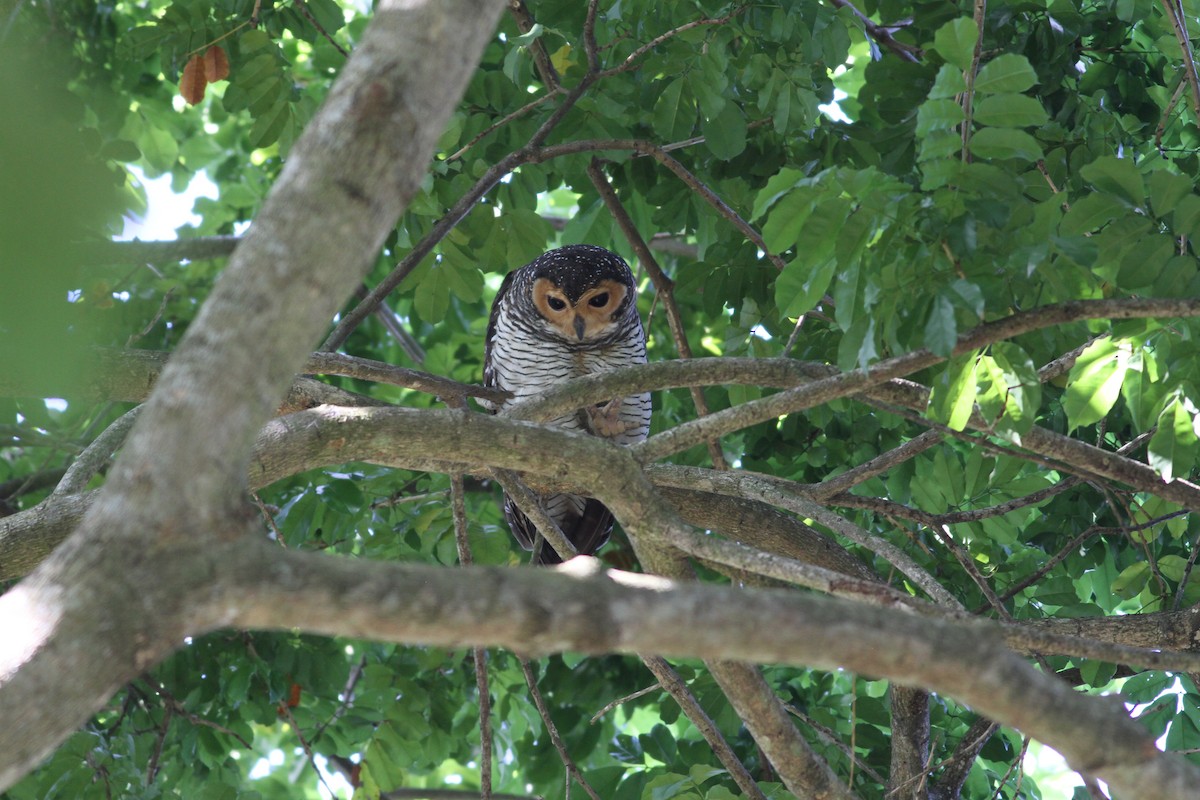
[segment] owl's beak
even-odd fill
[[[583,317],[577,315],[574,319],[574,328],[578,339],[582,340],[584,337],[586,323]]]

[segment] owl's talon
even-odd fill
[[[628,420],[620,419],[621,399],[614,399],[602,404],[586,407],[586,412],[590,430],[596,435],[603,438],[613,438],[619,436],[639,427],[639,423]]]

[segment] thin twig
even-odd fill
[[[480,772],[480,791],[482,800],[492,800],[492,760],[493,738],[490,716],[491,710],[490,692],[487,668],[487,656],[485,648],[475,647],[473,651],[476,684],[479,700],[479,719],[481,743]],[[468,535],[467,517],[465,507],[465,491],[461,474],[455,474],[451,477],[451,503],[457,549],[461,566],[470,566],[473,561]]]
[[[1023,762],[1031,740],[1027,735],[1023,739],[1022,746],[1018,757],[1010,763],[1004,775],[999,779],[997,788],[992,796],[991,800],[998,800],[1003,792],[1003,788],[1005,784],[1014,770],[1018,770],[1016,785],[1014,788],[1014,797],[1020,796],[1020,787],[1023,777]]]
[[[133,344],[147,335],[159,321],[164,314],[168,303],[174,292],[173,288],[164,293],[156,312],[141,330],[130,335],[125,342],[125,347],[130,348]]]
[[[173,711],[169,706],[164,708],[163,718],[160,724],[153,751],[147,765],[146,774],[146,781],[147,785],[153,784],[159,768],[159,764]]]
[[[1187,27],[1187,15],[1179,0],[1160,0],[1180,47],[1185,77],[1191,93],[1192,109],[1196,119],[1200,121],[1200,75],[1198,75],[1194,55],[1191,48],[1190,37]]]
[[[738,758],[713,721],[704,710],[678,674],[664,659],[654,656],[643,656],[642,661],[658,680],[660,686],[672,696],[688,718],[701,734],[712,750],[728,771],[744,795],[754,800],[767,800],[750,773]]]
[[[323,773],[315,761],[315,755],[310,743],[303,734],[293,714],[289,704],[286,700],[279,704],[278,708],[280,713],[291,727],[301,745],[303,751],[305,755],[307,764],[311,767],[316,774],[322,786],[331,797],[337,796],[329,785]],[[298,768],[292,777],[298,777],[300,771]]]
[[[655,683],[631,694],[621,697],[609,702],[591,717],[590,724],[595,724],[608,712],[621,705],[662,689],[659,683]]]
[[[1161,153],[1163,152],[1162,142],[1168,122],[1184,92],[1188,86],[1188,82],[1177,78],[1178,82],[1164,110],[1156,127],[1154,139],[1156,149]],[[1161,210],[1155,209],[1156,213]]]
[[[349,58],[349,54],[325,29],[315,18],[308,8],[304,0],[294,0],[293,5],[308,22],[345,58]]]
[[[674,281],[664,273],[632,219],[610,184],[597,159],[593,158],[587,169],[590,180],[650,277],[665,310],[677,351],[681,359],[692,359],[692,352],[680,313],[674,297]],[[727,471],[728,465],[718,440],[710,439],[707,443],[710,457],[715,468]],[[698,416],[703,417],[711,413],[700,387],[688,387]]]
[[[824,500],[837,496],[866,481],[890,470],[902,463],[939,444],[943,439],[941,432],[934,430],[927,430],[913,439],[866,462],[813,486],[811,490],[815,499]]]
[[[164,702],[164,707],[168,708],[177,716],[183,717],[193,724],[211,728],[238,741],[245,749],[252,750],[253,746],[239,734],[219,724],[206,719],[186,710],[181,701],[174,697],[160,682],[144,675],[143,679],[153,692],[159,696]]]
[[[658,45],[679,34],[698,27],[725,24],[749,8],[748,4],[738,7],[723,17],[702,19],[683,24],[656,37],[635,49],[621,64],[601,72],[599,77],[607,77],[627,71],[634,68],[641,57]]]
[[[494,131],[523,116],[551,99],[564,93],[562,89],[556,89],[540,96],[488,126],[469,141],[452,154],[446,157],[445,162],[451,162],[459,159],[471,148]]]
[[[977,31],[977,38],[973,51],[970,65],[964,72],[965,89],[962,95],[962,104],[964,116],[961,129],[962,146],[961,159],[964,163],[971,161],[971,154],[969,149],[973,119],[973,107],[975,79],[978,72],[982,49],[986,11],[986,0],[974,0],[974,11],[973,18]]]
[[[501,402],[510,396],[502,390],[471,384],[466,384],[427,372],[400,367],[383,362],[336,353],[317,351],[310,356],[303,368],[304,374],[327,374],[354,378],[411,389],[433,395],[449,402],[462,397],[472,397],[493,402]]]
[[[904,60],[914,63],[918,63],[921,52],[919,48],[899,42],[893,38],[889,29],[876,23],[860,11],[848,0],[829,0],[830,4],[839,8],[849,8],[864,26],[864,28],[871,37]]]
[[[266,505],[261,499],[257,491],[251,491],[250,494],[252,500],[260,510],[260,512],[273,532],[275,540],[281,548],[287,549],[287,545],[285,541],[282,533],[275,521],[274,517],[270,512]]]
[[[77,456],[52,492],[51,497],[59,497],[77,493],[83,490],[94,476],[107,465],[113,453],[120,448],[126,436],[136,421],[142,407],[139,405],[124,414],[115,421]]]
[[[533,57],[536,68],[546,87],[553,90],[560,88],[560,78],[540,38],[537,38],[529,46],[529,50]],[[530,32],[536,23],[524,0],[509,0],[509,10],[521,33],[526,34]]]
[[[520,659],[522,668],[530,694],[547,730],[553,745],[559,754],[567,773],[569,790],[569,780],[573,777],[593,800],[602,800],[586,780],[567,750],[551,717],[548,709],[538,687],[531,663],[525,659]]]
[[[885,785],[886,781],[867,764],[860,761],[853,747],[844,743],[833,730],[817,722],[794,705],[785,703],[784,707],[788,713],[801,720],[816,733],[819,738],[836,748],[845,754],[849,761],[852,769],[856,767],[861,769],[879,785]]]
[[[969,727],[950,757],[932,766],[926,774],[938,772],[940,777],[935,784],[945,797],[958,797],[963,786],[979,753],[999,728],[999,724],[980,716]]]

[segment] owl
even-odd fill
[[[603,248],[587,245],[573,245],[550,251],[506,276],[492,306],[485,340],[484,385],[510,391],[512,398],[489,408],[502,415],[508,405],[570,379],[623,366],[646,363],[646,338],[636,306],[636,286],[629,268],[621,257]],[[623,445],[642,441],[648,436],[651,408],[649,392],[602,403],[553,420],[546,424],[603,437]],[[607,541],[613,525],[612,515],[599,501],[571,494],[546,494],[539,498],[546,511],[581,554],[592,554]],[[506,519],[519,544],[531,550],[538,539],[536,528],[506,493],[503,506]],[[543,542],[533,563],[554,564],[561,561],[553,548]]]

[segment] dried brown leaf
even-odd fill
[[[205,75],[204,58],[200,55],[193,55],[186,64],[180,80],[180,94],[188,103],[193,105],[200,102],[204,98],[206,87],[208,82]]]
[[[205,52],[203,57],[204,73],[207,82],[211,83],[228,78],[230,74],[230,66],[227,56],[222,47],[214,45]]]

